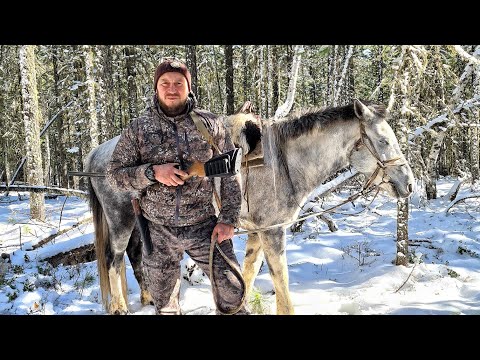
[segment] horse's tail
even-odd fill
[[[97,261],[97,266],[99,278],[102,301],[104,307],[108,312],[108,302],[111,292],[108,272],[106,258],[106,253],[110,250],[108,224],[102,207],[91,184],[91,178],[88,179],[89,197],[89,202],[93,217],[93,221],[95,234],[95,249]],[[124,271],[122,271],[122,277],[124,277]]]

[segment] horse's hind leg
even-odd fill
[[[124,254],[124,250],[123,252],[113,255],[112,261],[107,260],[107,264],[108,274],[110,282],[110,286],[111,298],[108,310],[109,314],[122,315],[128,313],[127,298],[126,272],[125,265]]]
[[[139,231],[137,227],[135,227],[130,238],[128,245],[126,250],[131,264],[134,272],[135,277],[139,285],[141,291],[140,298],[142,305],[153,305],[153,299],[147,289],[143,272],[142,261],[142,244]]]
[[[289,281],[286,254],[286,246],[285,233],[283,229],[275,229],[262,233],[261,239],[265,256],[274,285],[276,294],[276,300],[277,314],[294,314],[294,308],[290,297],[288,285]]]
[[[111,261],[107,261],[108,274],[109,278],[110,286],[111,299],[108,311],[111,314],[128,314],[127,298],[128,299],[126,278],[125,261],[125,251],[128,245],[129,240],[133,230],[133,222],[126,219],[120,219],[117,224],[109,224],[110,235]]]
[[[248,296],[253,288],[254,282],[259,270],[262,263],[263,258],[264,258],[260,240],[258,234],[249,234],[248,239],[246,245],[246,251],[245,258],[243,264],[243,268],[242,272],[245,283],[246,289],[246,296]]]

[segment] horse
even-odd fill
[[[227,117],[224,123],[235,145],[242,147],[244,155],[250,153],[254,144],[247,138],[246,124],[259,126],[262,130],[262,149],[264,165],[255,167],[243,166],[240,172],[242,195],[240,227],[249,231],[242,270],[247,295],[251,292],[255,278],[265,258],[275,289],[277,314],[294,314],[294,308],[290,297],[286,251],[286,224],[291,223],[298,217],[302,204],[314,190],[330,177],[350,165],[364,175],[369,186],[377,186],[394,199],[408,198],[413,190],[414,178],[410,167],[401,151],[395,135],[387,121],[388,113],[384,105],[355,99],[351,105],[302,111],[287,118],[272,121],[259,119],[251,113],[241,113]],[[145,305],[152,301],[144,283],[141,265],[141,243],[130,200],[138,194],[114,191],[102,177],[93,177],[89,179],[91,205],[95,230],[95,245],[103,303],[110,314],[124,314],[128,312],[125,274],[124,253],[126,249],[141,291],[141,302]],[[86,171],[104,173],[117,141],[117,137],[93,149],[88,156],[85,165]],[[264,191],[266,184],[272,184],[275,191]]]

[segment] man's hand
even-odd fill
[[[179,163],[166,163],[168,164],[157,165],[153,165],[154,175],[155,173],[155,179],[161,183],[167,186],[174,186],[183,185],[184,181],[176,175],[184,176],[188,176],[188,173],[179,169],[175,167]]]
[[[234,227],[235,226],[222,223],[217,223],[217,224],[213,230],[212,235],[212,241],[216,235],[217,236],[217,242],[220,243],[224,241],[224,240],[231,239],[234,235]]]

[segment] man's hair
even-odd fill
[[[191,75],[185,63],[175,58],[166,58],[158,65],[155,72],[154,81],[154,88],[156,91],[158,80],[164,73],[169,72],[177,72],[182,74],[186,78],[188,86],[188,90],[191,91]]]

